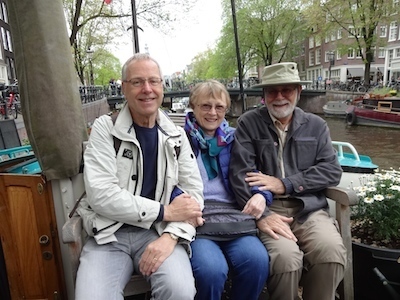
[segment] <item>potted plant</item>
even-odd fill
[[[360,177],[360,186],[354,188],[359,198],[358,204],[352,208],[353,263],[354,275],[354,285],[355,299],[400,299],[400,171],[394,169],[366,175]],[[389,284],[383,282],[387,280]]]

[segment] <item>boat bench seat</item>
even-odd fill
[[[334,201],[336,217],[345,246],[347,250],[347,265],[344,278],[339,286],[338,291],[341,300],[353,300],[353,279],[352,256],[352,246],[350,226],[350,206],[357,204],[357,197],[354,191],[350,189],[337,187],[330,187],[325,190],[326,197]],[[73,281],[75,284],[76,274],[79,264],[79,257],[87,235],[82,226],[82,221],[79,215],[75,215],[66,221],[62,229],[62,239],[64,243],[68,244]],[[146,294],[146,299],[150,299],[150,284],[140,275],[133,275],[130,281],[125,288],[124,295],[129,296],[142,294]],[[173,114],[174,116],[170,118],[179,125],[184,124],[185,114]],[[269,299],[266,291],[261,294],[259,299]],[[83,148],[85,150],[86,143]]]

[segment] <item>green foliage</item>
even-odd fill
[[[372,93],[378,95],[384,95],[382,96],[389,94],[389,93],[391,89],[388,87],[384,87],[382,88],[374,89]]]
[[[364,78],[370,78],[370,66],[374,58],[374,49],[385,46],[387,37],[380,38],[377,30],[379,25],[386,25],[393,21],[398,19],[397,14],[392,13],[393,6],[393,1],[373,0],[353,1],[355,0],[343,0],[313,1],[311,5],[309,1],[303,0],[305,19],[311,35],[319,35],[322,40],[326,37],[336,36],[339,30],[342,35],[342,39],[334,39],[334,48],[342,54],[347,52],[350,48],[355,50],[361,57],[365,65],[365,71]]]
[[[236,7],[237,25],[242,63],[249,68],[262,64],[267,65],[274,63],[288,60],[292,60],[294,48],[297,56],[299,51],[299,45],[296,40],[301,40],[303,23],[301,19],[300,9],[297,0],[259,0],[257,1],[236,1]],[[234,49],[233,41],[233,30],[230,7],[230,1],[224,0],[224,17],[225,23],[222,38],[227,40],[225,43]],[[233,50],[229,53],[236,53]]]
[[[359,198],[359,204],[351,209],[353,218],[377,240],[393,240],[400,239],[400,171],[392,170],[384,170],[383,172],[365,176],[360,178],[361,186],[354,188]]]
[[[95,85],[100,85],[107,86],[111,78],[116,80],[121,78],[121,70],[122,66],[118,58],[117,58],[109,52],[105,50],[99,50],[97,54],[97,58],[93,64],[93,69]]]

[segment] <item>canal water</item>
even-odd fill
[[[379,166],[379,169],[386,169],[393,168],[398,170],[400,167],[400,130],[394,129],[365,126],[351,126],[347,125],[344,119],[332,117],[328,117],[320,116],[326,120],[330,130],[332,140],[336,141],[349,142],[354,146],[360,155],[365,155],[370,156],[372,162]],[[236,119],[231,120],[232,126],[236,126]]]
[[[383,128],[366,126],[351,126],[347,125],[344,119],[329,117],[323,117],[327,122],[330,129],[332,140],[347,142],[351,143],[357,150],[359,154],[367,155],[371,157],[372,161],[382,169],[388,169],[392,167],[398,170],[400,167],[400,130],[396,129]]]

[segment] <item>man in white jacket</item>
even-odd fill
[[[114,123],[111,117],[106,115],[97,119],[93,125],[88,145],[84,155],[84,175],[87,197],[83,200],[78,212],[82,217],[85,229],[91,236],[82,251],[76,284],[76,300],[101,299],[107,300],[123,299],[123,290],[133,272],[142,274],[150,281],[153,299],[193,299],[196,292],[188,253],[190,254],[190,242],[195,238],[196,226],[202,225],[203,187],[196,160],[188,140],[182,128],[176,126],[159,108],[163,99],[162,75],[158,63],[147,54],[136,54],[124,64],[122,71],[122,89],[126,102]]]

